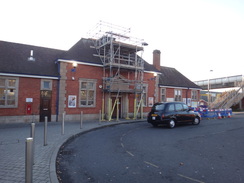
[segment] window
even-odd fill
[[[182,104],[175,104],[175,110],[178,111],[183,111],[183,107]]]
[[[52,80],[41,80],[41,90],[52,90]]]
[[[175,109],[174,104],[170,104],[168,107],[168,112],[172,112],[176,110]]]
[[[186,111],[190,108],[185,104],[183,104],[183,110]]]
[[[7,107],[17,107],[17,99],[18,83],[18,79],[12,78],[0,78],[0,107],[4,108]]]
[[[165,88],[161,88],[161,102],[166,102],[166,89]]]
[[[182,97],[181,90],[177,89],[173,90],[175,91],[175,101],[182,101]]]
[[[192,100],[197,100],[197,92],[198,91],[194,90],[192,92]]]
[[[95,107],[95,97],[96,89],[95,91],[96,87],[96,80],[88,79],[81,79],[80,82],[80,92],[79,97],[80,107]]]
[[[153,109],[157,111],[159,111],[164,110],[165,106],[165,104],[157,104],[153,106]]]
[[[142,95],[140,94],[137,95],[137,106],[139,106],[140,102],[141,98],[142,99],[143,105],[145,108],[147,105],[147,99],[146,101],[147,97],[147,85],[143,85],[142,88],[143,86]],[[141,86],[137,86],[138,90],[140,87]]]

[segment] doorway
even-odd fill
[[[117,118],[117,110],[120,110],[118,111],[119,117],[120,119],[122,115],[121,116],[122,112],[121,110],[122,108],[121,100],[122,102],[121,98],[123,97],[119,96],[118,99],[119,100],[118,107],[116,106],[118,105],[115,105],[114,110],[112,114],[112,118],[115,119]],[[112,97],[111,100],[112,98],[112,108],[114,106],[116,99],[116,97]]]
[[[51,120],[51,101],[52,91],[47,90],[43,90],[41,91],[40,102],[40,122],[44,122],[45,120],[46,115],[48,119],[48,122],[52,121]]]

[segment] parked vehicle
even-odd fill
[[[195,125],[196,125],[200,124],[201,118],[200,114],[197,112],[192,111],[185,103],[181,102],[167,102],[163,103],[155,103],[152,108],[148,115],[147,119],[148,123],[150,123],[155,127],[156,127],[161,124],[165,124],[169,126],[170,128],[174,128],[175,127],[177,123],[191,123]]]

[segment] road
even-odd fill
[[[66,143],[61,149],[57,158],[57,170],[60,182],[71,182],[75,183],[86,182],[99,182],[104,183],[111,182],[122,183],[126,182],[131,183],[145,183],[149,182],[156,183],[160,182],[169,183],[217,183],[215,182],[228,183],[232,182],[239,183],[244,182],[244,115],[237,115],[231,118],[215,120],[203,120],[200,125],[184,125],[171,129],[164,127],[153,128],[149,123],[138,123],[119,125],[101,129],[84,134]]]

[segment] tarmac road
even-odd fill
[[[215,182],[228,183],[232,182],[239,183],[244,182],[244,114],[218,120],[203,120],[200,125],[195,126],[191,125],[178,126],[173,129],[162,127],[154,128],[149,124],[145,122],[141,123],[125,124],[109,127],[89,132],[81,135],[67,142],[60,150],[57,160],[57,170],[60,182],[70,182],[74,183],[87,182],[114,182],[118,183],[131,182],[136,183],[156,182],[172,183],[176,182],[187,183],[217,183]]]

